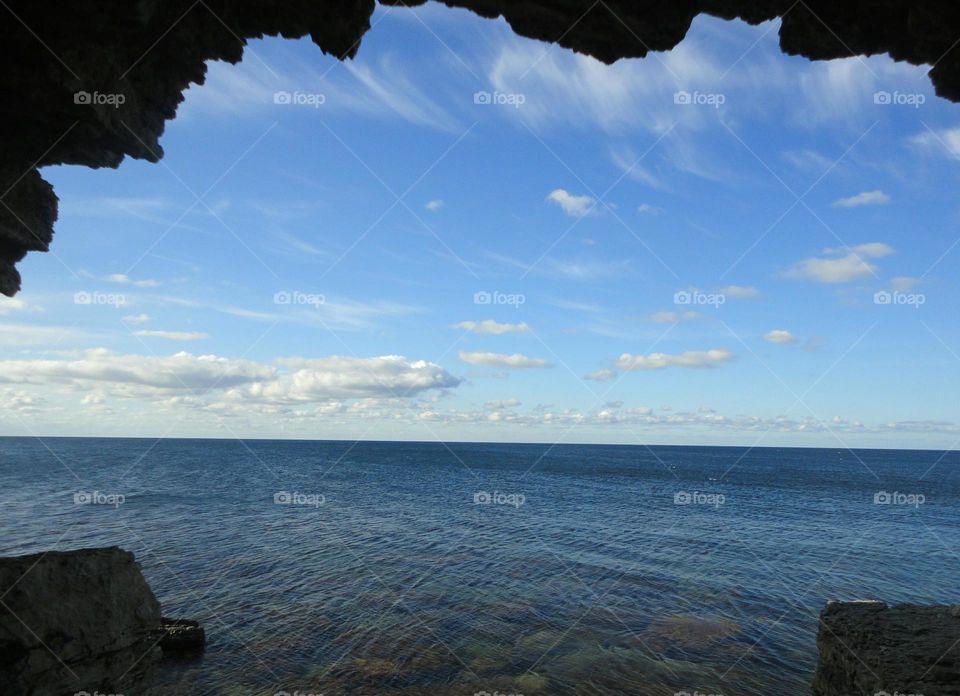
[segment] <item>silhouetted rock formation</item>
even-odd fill
[[[132,554],[117,547],[59,551],[0,559],[0,693],[47,695],[83,692],[122,693],[143,683],[161,654],[160,646],[178,652],[203,650],[203,630],[196,622],[164,619],[168,624],[161,625],[160,607]]]
[[[41,685],[40,694],[114,689],[119,686],[117,681],[135,666],[147,668],[160,653],[150,638],[160,621],[160,606],[146,582],[132,553],[113,547],[48,553],[0,559],[0,594],[4,595],[0,611],[0,682],[8,693],[27,693]]]
[[[103,0],[51,4],[32,0],[8,0],[0,11],[6,17],[0,27],[0,56],[7,69],[0,73],[0,141],[4,155],[0,170],[0,293],[13,296],[21,287],[16,265],[28,251],[48,250],[57,213],[57,198],[36,168],[58,163],[116,167],[125,156],[155,161],[163,155],[158,141],[167,119],[172,119],[189,83],[204,83],[206,60],[240,61],[247,39],[269,35],[311,38],[323,51],[341,58],[353,57],[369,24],[375,0],[205,0]],[[960,32],[960,5],[952,0],[843,0],[766,0],[605,0],[443,0],[447,5],[468,8],[485,17],[504,16],[517,33],[581,51],[606,62],[672,48],[684,38],[694,17],[702,12],[729,19],[740,18],[752,23],[783,16],[780,38],[783,51],[819,60],[862,54],[889,53],[894,59],[936,66],[929,72],[939,95],[960,101],[960,50],[953,45]],[[426,0],[382,0],[387,5],[419,5]]]
[[[879,694],[913,694],[927,696],[955,696],[960,693],[960,606],[934,606],[900,605],[889,607],[883,602],[864,601],[860,602],[831,602],[821,613],[818,639],[819,660],[814,683],[814,696],[875,696]]]

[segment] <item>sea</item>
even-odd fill
[[[0,438],[0,556],[113,545],[133,551],[167,616],[200,620],[209,641],[204,656],[162,661],[143,694],[266,695],[410,694],[492,696],[596,694],[764,696],[808,694],[816,664],[818,615],[828,600],[880,599],[889,603],[958,603],[960,596],[960,452],[786,448],[179,439]]]

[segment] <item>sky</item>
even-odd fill
[[[126,159],[117,170],[58,166],[42,171],[61,199],[53,249],[20,263],[25,288],[15,299],[0,299],[0,435],[388,439],[953,449],[960,441],[960,330],[955,311],[960,263],[960,206],[955,194],[960,155],[960,107],[935,97],[924,67],[895,63],[885,55],[815,63],[779,52],[776,21],[755,26],[700,16],[676,50],[606,65],[558,47],[518,37],[504,24],[431,4],[420,8],[378,8],[355,60],[340,63],[306,40],[253,40],[239,65],[211,62],[205,86],[192,86],[161,140],[166,155],[158,165]]]

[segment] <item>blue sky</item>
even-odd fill
[[[31,255],[21,266],[25,290],[14,300],[0,300],[0,430],[3,434],[342,438],[954,448],[960,438],[957,404],[960,340],[956,317],[960,208],[953,193],[960,154],[960,111],[934,95],[923,68],[894,63],[886,57],[814,63],[779,53],[776,21],[755,27],[700,16],[677,50],[609,65],[512,34],[503,22],[480,19],[464,11],[431,7],[380,9],[355,61],[340,64],[307,41],[252,41],[241,65],[210,64],[207,85],[192,87],[161,141],[166,155],[158,165],[126,160],[117,171],[56,167],[44,171],[62,200],[52,253]]]

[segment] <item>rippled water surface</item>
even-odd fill
[[[879,598],[891,602],[956,602],[960,578],[960,454],[940,452],[739,448],[338,442],[0,438],[2,555],[115,544],[135,552],[167,615],[200,619],[206,627],[210,647],[200,661],[165,662],[154,687],[163,694],[452,694],[673,694],[679,691],[753,695],[808,693],[816,656],[817,614],[827,599]],[[80,492],[124,495],[123,505],[76,504]],[[875,504],[876,493],[924,495],[920,504]]]

